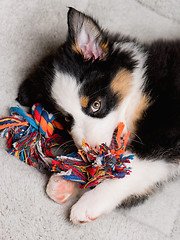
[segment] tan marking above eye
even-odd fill
[[[80,99],[80,103],[83,108],[86,108],[88,105],[89,101],[89,97],[85,96],[81,96]]]
[[[132,76],[131,72],[126,69],[123,69],[119,71],[114,78],[111,83],[111,88],[114,93],[118,94],[121,99],[126,96],[128,92],[129,92],[132,85]]]

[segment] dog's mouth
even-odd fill
[[[117,145],[123,146],[126,144],[124,140],[126,135],[128,135],[123,132],[123,129],[120,133],[119,131],[118,133],[119,129],[118,127],[117,127],[112,134],[112,136],[110,144],[108,145],[104,142],[103,142],[99,144],[93,145],[89,145],[89,144],[84,138],[81,143],[82,144],[78,144],[75,140],[74,142],[73,138],[72,138],[66,141],[58,147],[54,149],[53,150],[54,155],[58,156],[62,155],[66,155],[70,154],[74,152],[78,152],[78,150],[83,150],[86,143],[90,149],[97,149],[97,151],[100,147],[100,145],[104,144],[108,147],[112,149],[116,148],[119,146]]]
[[[116,148],[118,144],[122,146],[124,145],[124,137],[128,134],[124,133],[126,132],[124,128],[125,128],[123,123],[121,123],[115,128],[116,129],[112,132],[110,141],[108,143],[104,141],[96,143],[95,141],[89,142],[86,139],[86,138],[80,140],[77,138],[73,138],[73,136],[72,136],[66,141],[61,145],[59,147],[56,155],[67,155],[73,153],[71,152],[76,152],[83,149],[83,143],[87,143],[88,146],[92,149],[97,149],[101,146],[99,145],[105,144],[107,147],[112,148]],[[121,124],[121,131],[119,131],[119,127]],[[70,135],[71,135],[70,131],[69,134]],[[118,136],[118,140],[117,138]]]
[[[117,146],[118,143],[120,146],[124,146],[126,137],[128,136],[128,139],[130,133],[126,133],[124,130],[124,124],[122,123],[120,123],[115,129],[112,134],[111,140],[109,144],[105,143],[107,142],[102,142],[98,144],[88,144],[90,143],[86,142],[86,139],[83,139],[81,144],[78,144],[76,145],[77,149],[82,149],[82,145],[84,145],[84,143],[88,143],[86,144],[92,149],[97,149],[103,144],[107,145],[107,147],[112,148],[118,147]]]

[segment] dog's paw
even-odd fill
[[[54,174],[54,176],[53,174],[49,180],[46,190],[47,195],[56,202],[60,204],[64,203],[77,193],[77,188],[76,183],[63,179],[62,177]]]
[[[70,216],[70,220],[75,224],[87,223],[96,219],[100,216],[110,211],[109,210],[109,209],[103,198],[98,198],[100,197],[95,194],[97,193],[92,191],[94,190],[90,190],[83,195],[76,204],[74,204],[71,210]]]

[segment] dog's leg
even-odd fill
[[[47,195],[56,202],[60,204],[64,203],[72,197],[76,196],[79,192],[81,189],[79,188],[79,184],[77,183],[72,182],[64,179],[60,176],[56,175],[58,174],[53,174],[49,180],[46,190]]]
[[[52,56],[48,56],[38,65],[37,65],[36,69],[32,72],[27,77],[21,84],[18,91],[18,95],[16,99],[21,105],[30,107],[35,103],[42,103],[45,108],[45,109],[49,111],[48,107],[52,105],[50,96],[49,91],[51,84],[53,80],[53,58]]]
[[[151,161],[139,160],[136,156],[130,165],[132,169],[131,174],[122,179],[114,180],[107,180],[103,182],[95,188],[83,194],[83,195],[76,204],[72,207],[70,216],[70,220],[75,224],[83,223],[88,222],[95,219],[100,216],[109,212],[122,203],[124,200],[133,195],[143,195],[153,188],[158,182],[166,181],[177,169],[176,165],[166,163],[163,161]]]

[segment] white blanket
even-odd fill
[[[163,187],[144,204],[129,210],[119,209],[115,210],[107,216],[104,216],[91,223],[79,226],[74,226],[68,221],[69,210],[74,200],[64,205],[59,205],[49,199],[45,193],[45,188],[48,180],[47,176],[42,174],[32,167],[28,166],[11,156],[6,152],[5,141],[1,139],[0,142],[0,239],[3,240],[36,240],[40,239],[44,240],[69,239],[77,240],[81,239],[86,240],[110,240],[108,239],[127,240],[168,240],[166,239],[178,240],[180,235],[180,180],[179,178]],[[9,114],[9,107],[17,105],[16,98],[18,86],[20,83],[41,58],[51,51],[57,48],[65,39],[67,31],[66,16],[68,5],[91,14],[98,19],[102,26],[114,32],[121,32],[138,38],[142,41],[151,41],[158,38],[166,38],[173,39],[180,36],[180,27],[178,21],[163,17],[135,0],[114,0],[112,1],[104,0],[31,0],[0,0],[0,7],[0,116],[4,116]],[[180,0],[160,1],[168,6],[169,2],[178,3]],[[176,7],[172,15],[176,14]]]
[[[180,24],[180,1],[176,0],[169,0],[171,1],[165,0],[136,0],[139,2],[143,4],[143,5],[148,7],[157,13],[165,17],[167,17],[174,20],[174,21],[178,21]]]

